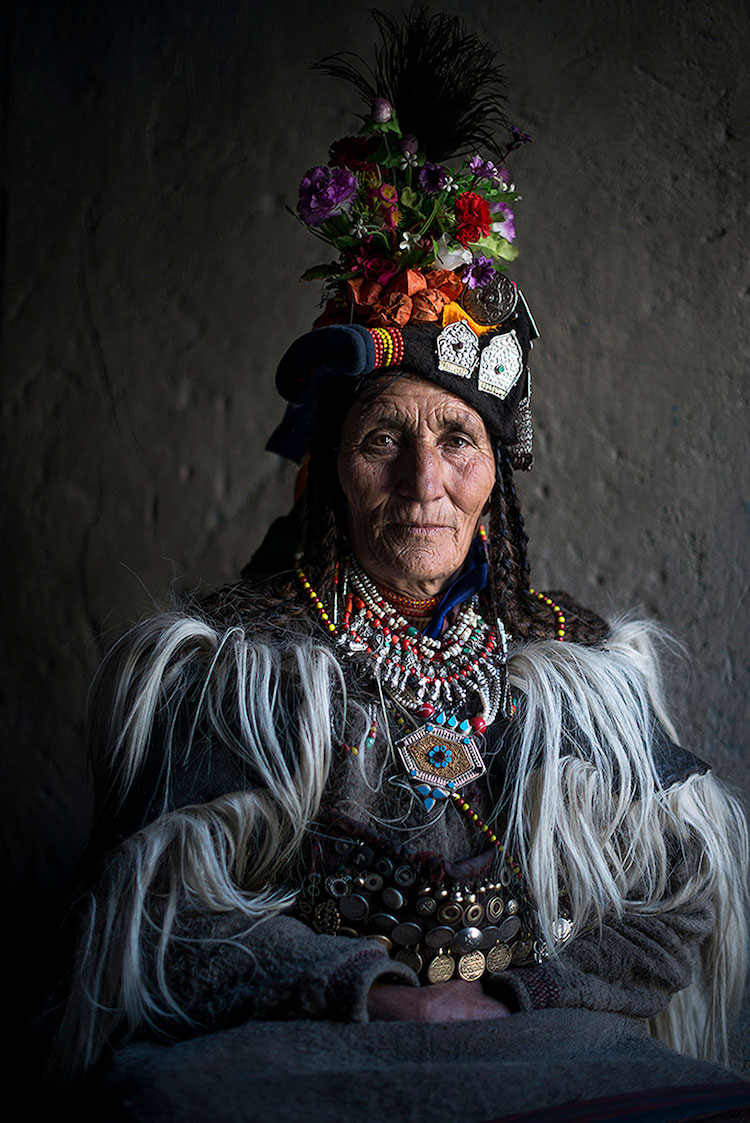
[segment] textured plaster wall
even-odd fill
[[[348,90],[308,72],[307,65],[333,49],[365,49],[372,35],[365,4],[329,0],[326,5],[187,1],[79,3],[14,3],[3,18],[2,134],[2,482],[3,486],[2,865],[13,905],[7,928],[8,973],[24,990],[86,835],[89,803],[81,733],[86,684],[106,644],[128,623],[167,597],[171,586],[232,580],[257,545],[271,517],[288,505],[294,474],[262,447],[282,408],[271,387],[276,360],[314,316],[318,294],[295,280],[320,252],[285,210],[303,170],[324,160],[329,141],[356,128]],[[533,578],[538,587],[564,587],[601,611],[641,607],[666,625],[689,650],[691,661],[677,664],[671,689],[686,742],[747,792],[748,547],[750,511],[747,468],[750,214],[748,208],[748,13],[742,2],[475,1],[444,6],[497,46],[506,61],[512,118],[535,138],[514,160],[520,259],[515,269],[542,329],[534,363],[538,466],[521,484],[532,544]],[[738,1060],[750,1054],[746,1027],[737,1044]]]

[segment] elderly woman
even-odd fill
[[[278,523],[243,581],[184,608],[145,620],[119,642],[100,671],[92,697],[92,749],[99,799],[94,851],[105,854],[92,890],[60,1047],[71,1070],[86,1071],[109,1049],[134,1040],[175,1040],[233,1026],[317,1021],[327,1045],[351,1055],[378,1022],[474,1023],[461,1047],[490,1065],[483,1102],[499,1104],[491,1073],[506,1087],[504,1060],[516,1065],[516,1105],[556,1099],[580,1067],[569,1059],[567,1080],[524,1101],[518,1092],[562,1035],[593,1054],[627,1037],[636,1075],[597,1076],[591,1094],[631,1087],[721,1079],[722,1069],[682,1060],[646,1037],[646,1027],[677,1049],[707,1058],[721,1056],[744,980],[746,835],[742,813],[699,759],[679,747],[665,711],[651,625],[606,623],[562,594],[533,591],[512,468],[530,463],[529,352],[537,331],[518,286],[495,270],[479,284],[470,264],[462,276],[442,262],[416,267],[413,258],[400,289],[375,291],[349,278],[357,322],[348,322],[319,327],[294,343],[280,365],[276,383],[291,405],[270,447],[306,461],[305,489],[292,517]],[[406,1054],[425,1044],[400,1036]]]

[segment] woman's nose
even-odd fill
[[[421,503],[425,503],[441,497],[443,493],[443,472],[439,450],[428,441],[418,440],[404,449],[399,465],[399,491],[401,495]]]

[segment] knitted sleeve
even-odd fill
[[[701,967],[701,948],[711,934],[714,924],[714,912],[706,901],[686,910],[657,914],[633,914],[605,923],[594,931],[581,934],[540,965],[515,968],[494,977],[486,989],[498,997],[511,991],[521,1011],[551,1007],[581,1007],[586,1009],[615,1012],[646,1019],[655,1017],[665,1009],[675,993],[686,988],[698,977]]]

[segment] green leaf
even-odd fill
[[[420,201],[419,195],[411,187],[407,186],[402,188],[400,195],[400,204],[405,207],[412,209],[421,213],[419,205]]]
[[[512,261],[516,259],[519,252],[517,247],[513,245],[500,235],[495,233],[492,233],[487,236],[480,239],[476,242],[471,244],[472,250],[476,247],[480,249],[492,258],[499,260]]]
[[[339,277],[342,273],[342,268],[338,263],[333,262],[316,265],[308,269],[301,275],[300,280],[305,281],[323,280],[334,277]]]

